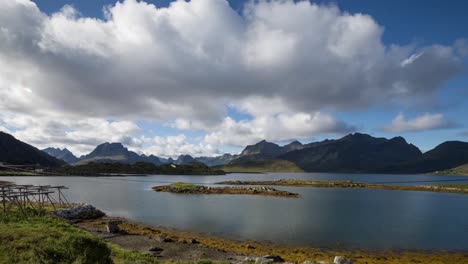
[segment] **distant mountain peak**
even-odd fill
[[[249,145],[245,147],[245,148],[241,153],[239,157],[234,161],[239,161],[254,160],[272,158],[282,153],[282,147],[274,143],[266,141],[267,140],[263,140],[253,145]]]
[[[105,142],[105,143],[99,145],[88,155],[86,156],[106,155],[110,155],[111,156],[121,154],[126,154],[128,151],[128,149],[124,147],[121,143],[114,142],[114,143]]]
[[[67,152],[68,154],[68,152],[72,153],[66,148],[62,148],[64,149],[59,148],[49,147],[48,148],[41,150],[46,152],[50,151],[63,152]]]
[[[237,158],[240,155],[234,155],[227,153],[224,154],[220,156],[210,157],[196,157],[195,159],[199,162],[206,164],[208,166],[224,165],[229,163],[233,160]]]
[[[60,149],[61,148],[56,148],[51,147],[47,148],[42,150],[42,151],[56,158],[64,161],[69,164],[72,164],[78,161],[79,159],[70,151],[66,148]]]
[[[292,142],[285,145],[282,147],[295,146],[302,146],[304,145],[300,142],[296,140],[292,141]]]
[[[105,142],[105,143],[98,145],[97,148],[106,148],[123,149],[127,149],[123,144],[119,142],[115,142],[109,143],[110,142]]]
[[[159,166],[162,162],[158,157],[154,156],[139,155],[136,153],[128,150],[122,143],[118,142],[108,143],[110,142],[106,142],[99,145],[90,153],[88,155],[82,156],[78,164],[83,164],[91,162],[116,162],[120,163],[133,164],[137,162],[147,162],[152,163]]]
[[[372,136],[368,134],[355,132],[356,133],[351,133],[343,137],[342,139],[359,139],[357,138],[364,139],[371,139],[375,138],[373,137]]]
[[[195,160],[192,156],[188,155],[180,155],[175,162],[176,164],[183,165],[189,164],[193,162],[197,162],[197,160]]]
[[[390,139],[390,141],[395,142],[397,142],[407,144],[407,142],[403,137],[399,136],[395,137],[394,137]]]
[[[300,142],[296,140],[295,140],[288,144],[287,144],[282,147],[283,153],[286,153],[295,150],[299,150],[304,148],[304,145]]]

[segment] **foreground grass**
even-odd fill
[[[226,172],[235,173],[235,172],[248,173],[255,173],[278,172],[290,172],[294,173],[305,172],[292,162],[284,160],[259,160],[257,161],[249,161],[238,164],[231,164],[216,166],[212,167],[214,168],[222,170]]]
[[[38,215],[32,215],[31,210],[27,221],[15,211],[10,211],[7,216],[4,222],[0,223],[0,263],[100,263],[104,264],[109,263],[157,263],[153,257],[141,253],[125,250],[116,245],[110,244],[99,238],[85,231],[75,227],[59,219],[49,216],[47,212],[33,212]]]

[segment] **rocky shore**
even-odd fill
[[[377,251],[329,249],[308,247],[288,246],[281,245],[273,242],[243,241],[234,240],[192,232],[178,230],[166,227],[145,225],[122,218],[103,216],[99,210],[89,205],[76,205],[76,206],[56,214],[76,226],[86,230],[110,243],[118,245],[125,249],[146,254],[162,262],[173,262],[193,263],[207,258],[212,262],[231,263],[284,263],[325,264],[376,263],[380,264],[417,263],[433,264],[440,263],[467,263],[468,252],[426,251]]]
[[[297,198],[300,196],[294,193],[279,190],[269,187],[216,187],[202,186],[180,183],[176,184],[152,187],[152,189],[158,192],[167,192],[181,194],[234,194],[257,195],[275,196]]]
[[[253,186],[257,185],[266,186],[278,186],[301,187],[331,188],[363,188],[376,189],[393,190],[416,191],[436,192],[453,193],[468,194],[468,184],[457,184],[445,185],[441,184],[435,185],[406,186],[400,185],[392,185],[372,184],[350,181],[333,181],[311,180],[303,180],[281,179],[282,180],[270,181],[226,181],[217,183],[217,184],[228,185],[244,185]]]
[[[433,251],[376,251],[328,249],[308,247],[300,247],[286,246],[269,242],[231,240],[226,238],[216,237],[198,233],[183,231],[165,227],[144,225],[120,218],[104,217],[99,219],[85,220],[74,224],[87,230],[111,243],[117,244],[126,249],[134,251],[146,252],[159,260],[180,261],[188,262],[203,259],[209,259],[216,262],[229,263],[267,263],[278,262],[312,264],[359,263],[393,264],[400,263],[423,263],[427,264],[446,263],[467,263],[468,253],[461,252]],[[110,221],[115,221],[119,223],[119,233],[108,233],[107,225]]]

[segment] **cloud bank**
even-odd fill
[[[121,135],[116,140],[133,136],[137,128],[131,125],[136,120],[155,120],[161,122],[174,122],[176,127],[184,129],[199,129],[207,131],[203,143],[237,145],[259,139],[280,140],[309,137],[315,133],[337,133],[352,130],[352,126],[344,123],[333,116],[334,111],[360,110],[377,105],[432,99],[444,83],[458,74],[462,69],[461,57],[466,53],[466,42],[460,40],[454,45],[407,46],[387,45],[382,42],[383,28],[370,16],[362,14],[349,14],[332,5],[319,5],[306,1],[255,1],[248,3],[240,14],[233,10],[225,0],[209,0],[175,1],[164,9],[143,1],[127,0],[105,8],[105,19],[99,19],[83,16],[72,7],[66,6],[52,16],[41,12],[33,2],[26,0],[2,0],[0,6],[0,111],[13,116],[20,115],[33,119],[41,117],[66,121],[54,128],[62,134],[79,133],[70,144],[84,144],[105,139],[97,136],[92,141],[84,126],[93,120],[101,120],[103,134]],[[6,125],[15,127],[16,135],[33,143],[45,143],[43,135],[55,131],[42,123],[35,124],[36,131],[18,125],[4,118]],[[252,118],[236,121],[226,115],[226,104],[247,113]]]

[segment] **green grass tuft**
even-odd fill
[[[141,253],[125,250],[114,244],[107,243],[102,239],[88,232],[73,226],[59,219],[50,216],[48,211],[35,212],[31,209],[29,209],[27,220],[17,210],[9,210],[3,222],[0,223],[0,263],[42,263],[46,264],[61,263],[71,263],[75,264],[82,263],[100,263],[104,264],[111,263],[158,263],[154,257]]]
[[[196,187],[196,185],[195,184],[180,182],[176,182],[178,183],[174,183],[170,185],[172,188],[183,189],[191,189]]]

